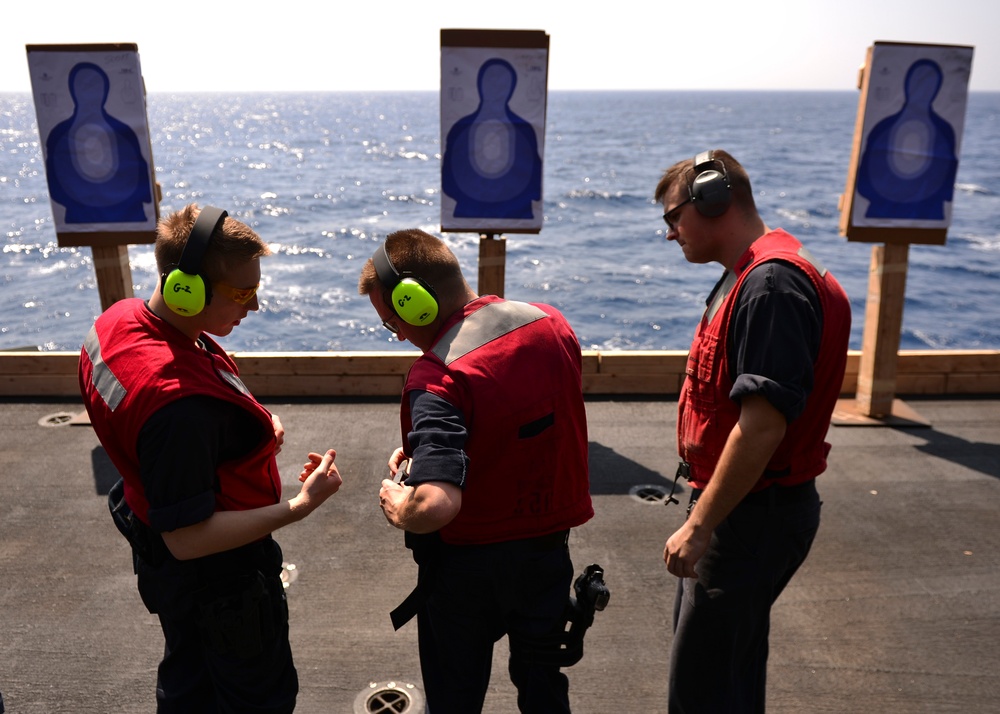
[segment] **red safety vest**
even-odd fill
[[[581,355],[578,340],[566,320],[553,307],[502,300],[495,296],[484,296],[466,305],[444,324],[433,346],[411,366],[402,398],[401,423],[404,445],[412,428],[408,393],[421,389],[443,398],[463,413],[468,434],[465,450],[469,460],[460,512],[440,533],[443,541],[454,544],[482,544],[541,536],[580,525],[594,515],[589,489],[587,424],[581,386]]]
[[[265,428],[265,433],[274,434],[270,413],[256,401],[239,379],[237,366],[210,337],[201,336],[210,349],[201,349],[183,334],[151,313],[141,299],[125,299],[114,304],[98,318],[86,339],[80,356],[79,375],[82,396],[96,434],[124,480],[126,501],[134,513],[148,526],[148,504],[140,478],[137,442],[142,427],[152,414],[174,400],[195,395],[205,395],[237,404],[255,416]],[[274,455],[275,444],[272,436],[244,457],[218,465],[216,471],[219,482],[215,510],[247,510],[280,502],[281,483]]]
[[[680,456],[690,464],[692,486],[703,489],[710,480],[728,438],[739,417],[740,405],[729,397],[734,384],[730,376],[727,339],[730,321],[740,289],[749,272],[765,261],[781,260],[799,268],[810,278],[816,289],[823,311],[823,330],[818,356],[814,364],[814,384],[803,413],[790,423],[764,474],[753,490],[760,490],[772,484],[791,486],[810,480],[825,470],[830,446],[825,440],[833,410],[842,387],[846,363],[851,317],[849,301],[841,286],[808,252],[797,239],[780,229],[769,232],[755,241],[737,262],[727,286],[720,287],[720,293],[707,310],[696,332],[688,357],[685,381],[679,398],[678,447]]]

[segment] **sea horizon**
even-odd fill
[[[850,242],[838,232],[838,198],[844,191],[859,96],[857,90],[550,90],[544,148],[544,222],[540,234],[507,234],[506,298],[552,303],[568,316],[585,349],[617,350],[686,349],[708,293],[722,268],[687,264],[676,245],[666,243],[652,191],[665,166],[705,148],[725,147],[748,168],[761,214],[771,227],[783,227],[804,242],[844,284],[853,305],[852,349],[860,348],[872,244]],[[414,226],[441,236],[457,254],[471,283],[477,275],[478,234],[440,232],[440,137],[437,91],[318,92],[148,93],[147,102],[156,179],[162,189],[161,216],[190,202],[222,206],[259,232],[275,253],[262,262],[261,312],[250,316],[222,345],[234,351],[371,351],[411,349],[391,340],[355,287],[360,266],[390,231]],[[1000,187],[991,157],[1000,151],[1000,92],[970,92],[947,245],[910,247],[901,349],[1000,349]],[[0,350],[32,344],[45,351],[76,350],[100,309],[90,249],[60,247],[56,240],[31,96],[25,93],[0,93],[0,202],[4,217],[3,257],[0,266]],[[147,298],[157,277],[150,245],[131,245],[128,252],[135,296]]]

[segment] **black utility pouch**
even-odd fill
[[[275,635],[274,610],[271,603],[271,597],[266,587],[263,575],[258,572],[204,588],[195,594],[199,615],[198,623],[207,647],[217,654],[247,659],[261,654],[266,643],[272,640]]]
[[[135,554],[153,568],[157,568],[165,561],[167,553],[166,546],[159,534],[152,531],[136,517],[127,504],[124,494],[124,480],[120,478],[109,491],[108,498],[108,506],[113,520],[117,528],[130,544]]]

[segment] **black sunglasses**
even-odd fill
[[[677,212],[684,206],[692,201],[690,197],[678,204],[663,214],[663,219],[669,230],[674,230],[676,221],[678,217]]]

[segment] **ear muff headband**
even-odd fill
[[[372,260],[379,280],[391,295],[391,305],[395,313],[408,324],[415,326],[429,325],[436,318],[439,310],[435,292],[432,287],[419,278],[410,274],[400,274],[393,265],[383,244],[373,253]]]
[[[200,313],[211,300],[211,287],[200,274],[203,260],[212,236],[221,226],[228,214],[225,210],[211,206],[205,206],[200,212],[185,245],[177,268],[164,275],[161,290],[165,302],[170,309],[179,315],[190,316]]]
[[[694,159],[694,177],[689,190],[692,203],[701,215],[708,217],[717,217],[726,212],[732,201],[732,189],[724,163],[720,160],[715,158],[712,150],[698,153]]]

